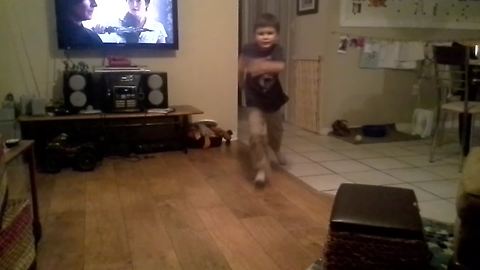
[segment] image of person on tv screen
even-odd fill
[[[94,27],[94,30],[101,34],[103,42],[126,43],[166,43],[167,33],[162,23],[154,19],[148,12],[148,10],[151,0],[126,0],[128,8],[125,14],[118,21],[118,26],[112,26],[102,27],[98,26]]]
[[[84,21],[90,20],[92,17],[94,9],[97,5],[96,0],[58,0],[57,3],[59,10],[57,13],[58,19],[58,31],[60,47],[64,48],[73,47],[95,47],[103,43],[98,34],[91,30],[84,27],[82,23]]]

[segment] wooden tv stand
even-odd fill
[[[20,116],[18,120],[20,124],[23,139],[35,140],[36,155],[40,165],[46,144],[59,134],[66,133],[74,140],[89,142],[101,139],[106,154],[123,154],[118,151],[129,152],[136,150],[148,152],[154,149],[162,150],[162,146],[168,151],[169,146],[176,145],[175,149],[181,149],[187,152],[186,136],[189,122],[192,115],[203,114],[201,110],[189,105],[170,106],[175,109],[172,113],[165,114],[141,112],[135,113],[116,113],[82,114],[59,116]]]

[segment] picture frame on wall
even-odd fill
[[[314,14],[318,12],[318,0],[297,0],[297,15],[303,15]]]

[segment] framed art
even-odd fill
[[[297,15],[301,15],[314,14],[318,12],[318,0],[297,0]]]

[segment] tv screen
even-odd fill
[[[84,49],[137,48],[178,49],[177,1],[178,0],[55,0],[58,44],[60,49]]]

